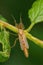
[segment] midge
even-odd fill
[[[24,33],[24,29],[23,31],[24,27],[24,25],[23,27],[21,16],[20,17],[20,22],[21,23],[17,24],[15,19],[15,24],[18,29],[18,36],[20,44],[21,49],[24,53],[24,54],[27,59],[29,55],[28,51],[29,47],[26,37]],[[16,39],[15,42],[16,44]],[[15,45],[15,44],[14,43],[14,45]]]

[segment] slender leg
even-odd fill
[[[14,20],[15,25],[17,28],[17,25],[15,17],[12,15],[11,15]]]
[[[11,32],[8,32],[12,35],[16,36],[18,35]]]
[[[19,39],[17,37],[15,41],[14,42],[14,43],[11,48],[12,48],[16,45],[16,41]]]

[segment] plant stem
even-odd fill
[[[24,33],[28,39],[32,41],[38,45],[43,48],[43,41],[33,36],[29,33],[28,34],[27,30],[24,30]],[[16,33],[18,33],[18,28],[17,28],[14,26],[10,24],[8,24],[8,23],[1,20],[0,21],[0,28],[1,26],[2,25],[7,28]],[[31,25],[30,28],[31,30]]]
[[[28,32],[30,32],[34,25],[34,23],[30,23],[32,24],[25,30]]]
[[[31,34],[26,31],[24,31],[27,38],[32,41],[36,44],[43,48],[43,41],[31,35]]]
[[[18,32],[18,28],[17,28],[14,26],[8,23],[1,20],[0,21],[0,27],[1,25],[7,28],[16,33]]]

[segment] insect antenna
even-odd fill
[[[17,25],[16,20],[14,16],[12,15],[11,15],[14,20],[14,21],[16,28],[18,24]]]
[[[20,16],[20,24],[19,24],[21,29],[24,29],[24,24],[23,26],[22,20],[21,13]]]

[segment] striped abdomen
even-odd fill
[[[28,57],[28,52],[29,46],[26,38],[24,33],[22,29],[19,29],[19,35],[18,33],[19,37],[19,38],[21,49],[21,51],[22,49],[26,57]]]

